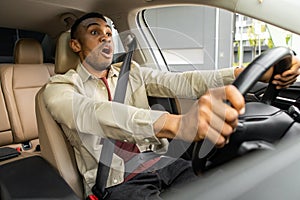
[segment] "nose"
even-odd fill
[[[111,41],[111,37],[106,35],[107,34],[103,35],[104,36],[100,37],[100,42],[105,42],[110,43]]]

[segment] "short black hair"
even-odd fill
[[[71,38],[74,39],[75,39],[75,33],[77,30],[78,25],[83,21],[90,18],[98,18],[102,19],[106,22],[107,22],[106,18],[100,13],[94,12],[90,12],[92,13],[88,13],[84,15],[77,19],[76,20],[72,26],[71,29]]]

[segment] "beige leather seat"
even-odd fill
[[[1,133],[0,138],[0,145],[5,145],[9,144],[14,147],[21,147],[25,151],[30,152],[34,151],[38,143],[39,145],[38,137],[38,133],[35,110],[35,96],[39,89],[49,80],[50,76],[54,74],[54,64],[47,64],[43,63],[43,53],[42,48],[39,42],[33,39],[26,38],[18,40],[16,44],[14,53],[15,59],[15,64],[3,64],[0,68],[0,77],[3,95],[4,97],[4,103],[0,98],[0,112],[5,114],[5,111],[1,111],[1,104],[6,103],[8,120],[4,114],[4,118],[1,117],[0,125],[7,128],[8,132]],[[8,122],[10,122],[11,132],[9,127]]]
[[[83,190],[82,179],[78,171],[73,150],[65,135],[60,127],[52,117],[48,111],[44,103],[42,94],[44,89],[43,87],[38,93],[36,97],[36,110],[38,125],[42,157],[43,157],[55,167],[70,186],[79,197],[83,199]],[[70,38],[70,32],[66,32],[62,33],[58,40],[56,48],[55,69],[55,73],[63,73],[67,72],[71,68],[75,69],[79,61],[78,57],[69,47],[68,42]]]
[[[13,143],[13,137],[10,122],[8,116],[8,114],[2,90],[2,86],[0,84],[0,114],[1,118],[0,123],[0,146],[8,145]]]
[[[76,163],[73,149],[70,144],[66,137],[61,128],[52,117],[45,105],[42,94],[44,89],[44,86],[38,93],[36,97],[36,110],[38,125],[42,157],[43,157],[54,166],[79,197],[83,198],[83,191],[82,178],[78,171]],[[79,62],[79,57],[69,48],[70,32],[65,32],[60,35],[56,45],[55,68],[55,74],[65,74],[68,70],[76,68]],[[115,55],[115,60],[123,58],[124,54]]]

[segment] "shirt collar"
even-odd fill
[[[76,70],[79,75],[83,81],[84,82],[85,82],[90,79],[99,79],[87,71],[85,67],[81,64],[83,63],[79,63]],[[118,77],[119,73],[119,70],[114,66],[112,65],[108,67],[109,69],[107,78],[116,77]]]
[[[114,77],[118,77],[119,75],[120,70],[113,65],[112,65],[109,67],[108,78]]]

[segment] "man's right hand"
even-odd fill
[[[181,139],[187,141],[200,141],[207,137],[212,142],[218,147],[224,146],[228,137],[232,134],[238,123],[238,115],[244,113],[245,109],[245,102],[241,93],[232,85],[222,87],[208,90],[206,94],[200,97],[198,101],[194,103],[189,112],[183,115],[175,115],[169,114],[163,115],[154,123],[154,129],[158,138],[167,138],[174,139],[172,138]],[[227,100],[231,105],[231,106],[225,103]]]

